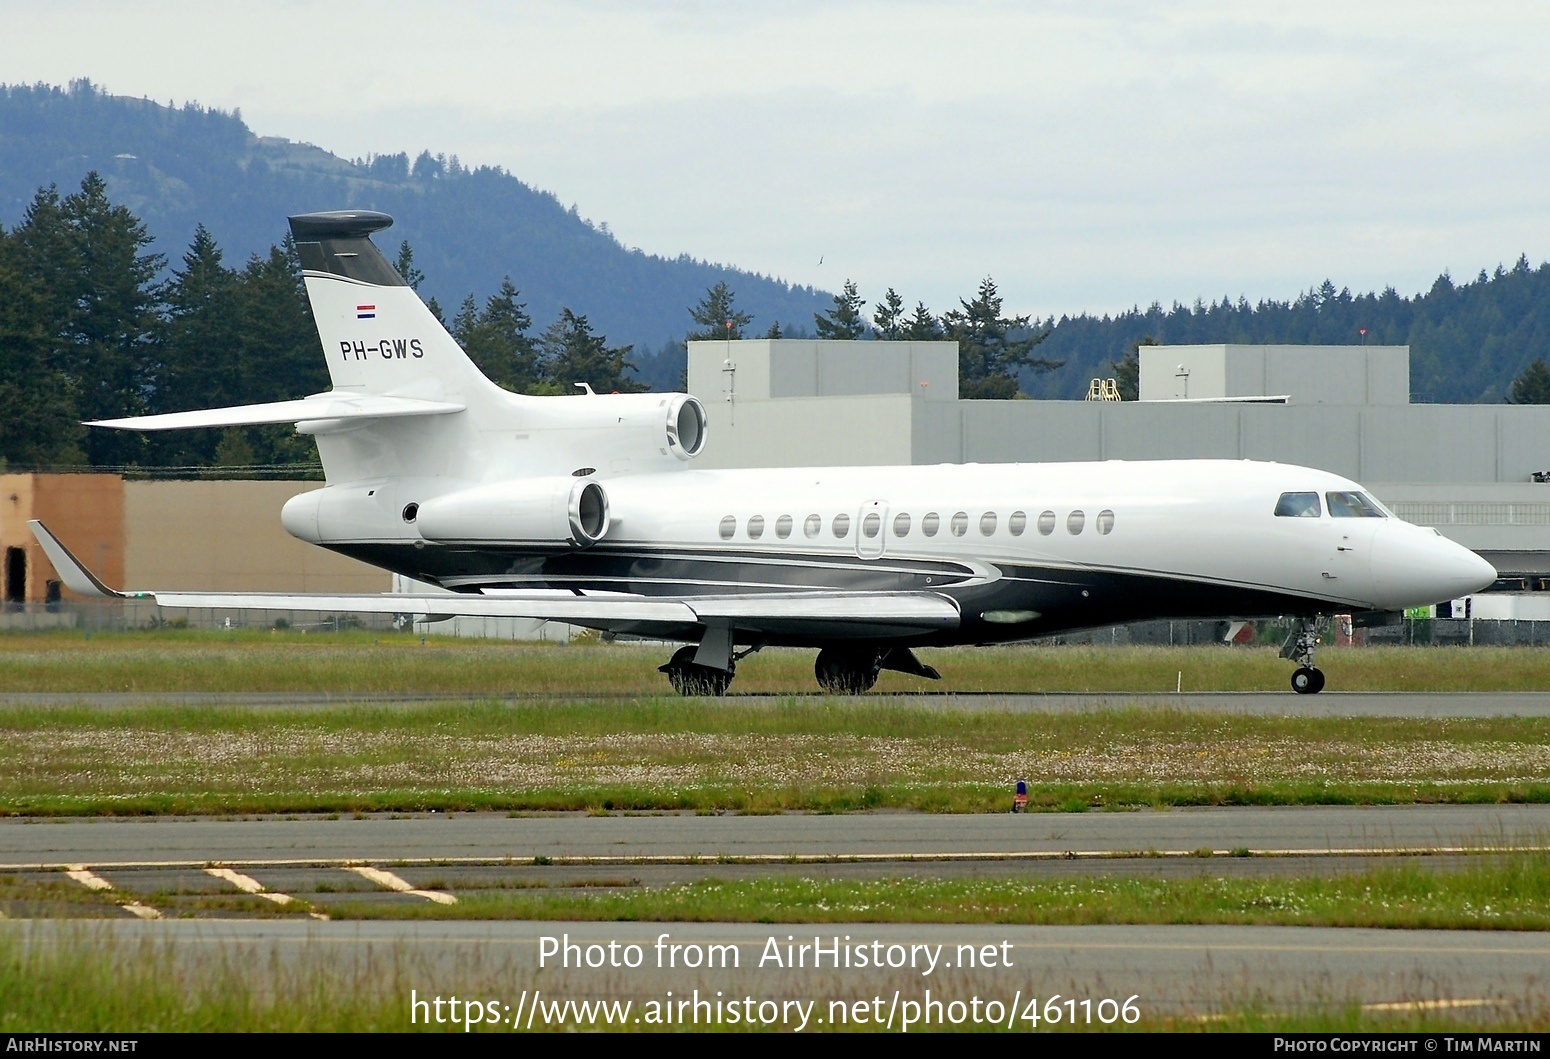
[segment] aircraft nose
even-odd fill
[[[1372,553],[1372,571],[1376,589],[1385,606],[1393,609],[1430,604],[1467,595],[1485,589],[1497,579],[1497,573],[1492,565],[1473,552],[1431,530],[1402,523],[1390,523],[1380,532]]]

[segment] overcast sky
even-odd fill
[[[887,285],[940,311],[990,273],[1017,312],[1119,310],[1138,302],[1293,295],[1328,276],[1338,285],[1417,292],[1446,267],[1460,280],[1526,252],[1536,265],[1550,253],[1550,5],[1541,1],[1354,0],[1025,3],[675,3],[171,2],[0,2],[0,81],[61,83],[84,75],[113,93],[239,109],[255,133],[309,141],[346,157],[430,148],[475,164],[499,164],[650,253],[694,255],[833,289],[850,276],[873,303]]]

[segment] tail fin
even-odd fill
[[[304,281],[335,390],[439,400],[465,400],[497,388],[488,381],[370,239],[370,235],[394,223],[389,215],[368,211],[335,211],[294,216],[288,219],[304,272]]]

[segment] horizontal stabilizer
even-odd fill
[[[328,420],[368,419],[447,414],[464,411],[463,404],[379,395],[355,395],[336,392],[298,400],[228,407],[90,422],[89,426],[145,431],[152,431],[310,422]]]

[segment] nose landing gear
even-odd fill
[[[1280,657],[1291,659],[1298,663],[1298,667],[1293,673],[1290,681],[1292,689],[1299,694],[1317,694],[1325,687],[1325,675],[1314,666],[1314,650],[1318,642],[1311,621],[1302,618],[1297,628],[1289,636],[1280,653]]]

